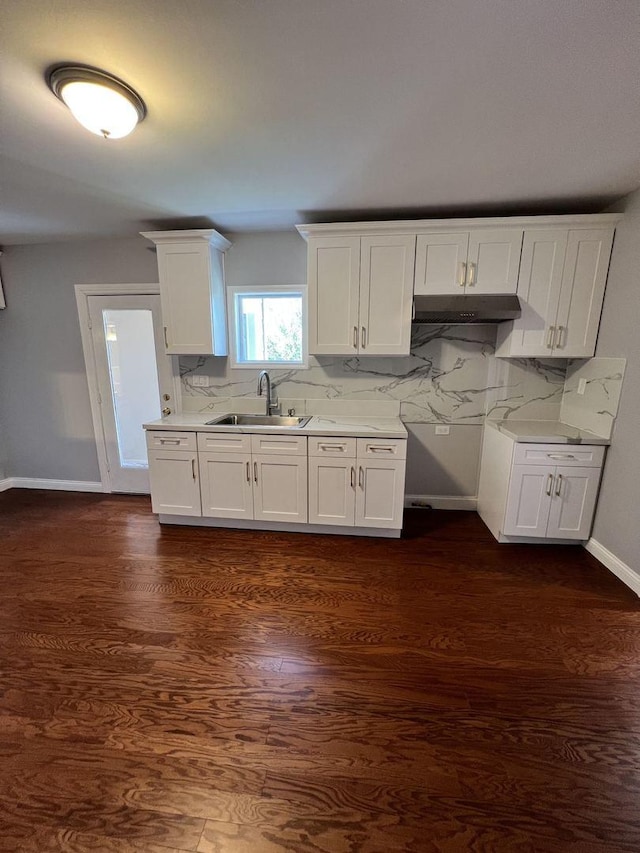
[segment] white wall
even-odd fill
[[[617,229],[611,262],[596,355],[604,357],[625,357],[627,361],[617,419],[614,426],[611,446],[608,453],[593,531],[594,538],[640,575],[640,190],[627,198],[623,208],[625,216]]]
[[[156,255],[147,249],[148,243],[142,238],[7,247],[3,255],[3,280],[7,303],[7,309],[0,312],[0,421],[5,427],[6,476],[98,481],[99,474],[74,289],[76,283],[157,282]]]

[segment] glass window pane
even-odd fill
[[[238,362],[267,362],[302,363],[303,356],[302,337],[302,295],[294,293],[275,293],[266,295],[253,294],[249,295],[237,294],[235,302],[238,335],[237,358]]]
[[[122,467],[148,468],[145,438],[141,423],[161,417],[152,313],[147,309],[117,310],[103,310],[103,318],[120,460]]]

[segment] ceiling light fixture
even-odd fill
[[[79,123],[93,133],[108,139],[121,138],[129,134],[146,115],[146,106],[138,94],[124,82],[113,76],[98,69],[83,65],[58,65],[50,69],[46,75],[47,83],[54,94],[65,103]]]

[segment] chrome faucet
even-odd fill
[[[262,370],[259,375],[258,379],[257,396],[261,396],[263,392],[263,388],[264,380],[266,380],[266,407],[265,414],[268,416],[272,414],[278,407],[277,399],[272,394],[272,386],[269,374],[266,370]]]

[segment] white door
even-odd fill
[[[359,329],[360,237],[348,238],[311,238],[308,243],[308,280],[309,354],[354,354],[358,351]]]
[[[600,468],[575,467],[556,467],[553,494],[547,530],[548,537],[555,538],[585,540],[589,538],[597,496],[601,470]]]
[[[560,294],[567,243],[568,232],[565,228],[525,232],[517,293],[520,299],[522,310],[521,317],[514,321],[506,331],[504,351],[498,346],[497,354],[515,356],[539,356],[546,352],[551,353],[554,341],[555,321]],[[504,333],[499,329],[499,341]]]
[[[513,465],[511,473],[504,526],[502,533],[507,536],[546,537],[549,515],[553,492],[555,467],[528,465]]]
[[[594,353],[613,239],[613,229],[571,230],[568,237],[567,252],[556,324],[554,355],[570,358],[589,357]]]
[[[361,237],[360,292],[360,354],[381,355],[409,355],[410,349],[416,236],[411,236]]]
[[[418,235],[416,251],[415,287],[413,292],[417,295],[457,295],[464,292],[469,236],[468,232],[453,232]]]
[[[202,505],[202,515],[206,517],[253,519],[253,500],[251,455],[225,452],[199,452]]]
[[[150,493],[146,444],[142,423],[161,417],[162,409],[173,410],[173,379],[170,357],[164,353],[160,297],[156,295],[88,296],[89,313],[103,436],[97,436],[97,440],[104,440],[111,492]]]
[[[314,524],[353,526],[355,521],[356,460],[327,457],[309,457],[309,523]]]
[[[256,520],[307,523],[307,456],[254,455],[252,462],[254,485],[254,516]]]
[[[356,495],[355,520],[356,526],[398,529],[402,527],[404,499],[405,460],[383,460],[357,459],[358,473]]]
[[[487,230],[470,231],[467,270],[467,293],[502,294],[515,294],[517,290],[523,235],[523,230],[513,229]]]
[[[197,463],[198,461],[196,451],[162,450],[150,450],[148,451],[149,463],[149,474],[151,483],[152,509],[154,513],[188,516],[201,516],[201,502]]]

